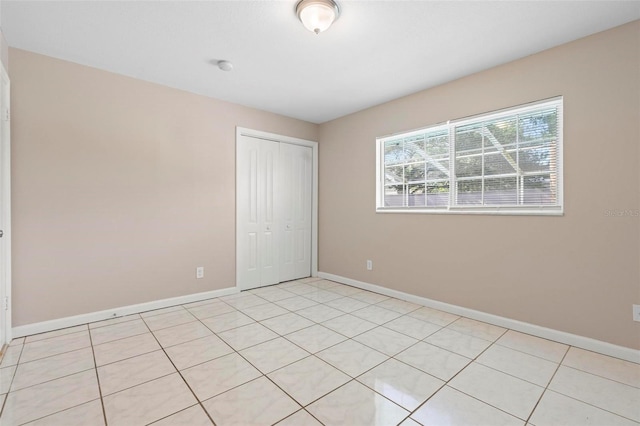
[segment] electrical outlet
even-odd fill
[[[197,267],[196,270],[196,278],[199,279],[204,278],[204,267]]]
[[[639,322],[640,322],[640,305],[633,304],[633,320]]]
[[[367,260],[366,262],[366,266],[367,270],[371,271],[373,268],[373,264],[372,260]]]

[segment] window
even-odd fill
[[[377,139],[377,212],[417,212],[535,214],[562,214],[562,99],[558,98],[487,114],[476,116],[418,130]]]

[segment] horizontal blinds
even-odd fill
[[[561,147],[562,99],[551,101],[449,123],[445,126],[434,127],[382,139],[380,149],[384,153],[380,166],[383,171],[381,200],[383,205],[378,207],[397,208],[501,208],[505,207],[524,208],[561,207]]]
[[[449,134],[447,129],[439,129],[404,137],[393,138],[384,142],[384,179],[383,200],[386,207],[410,207],[447,206],[449,195],[450,166],[449,153]]]

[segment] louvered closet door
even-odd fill
[[[280,260],[280,282],[311,276],[311,235],[312,225],[311,221],[312,197],[312,148],[293,144],[280,143],[280,175],[281,179],[279,187],[281,204],[280,209],[282,222]]]
[[[279,240],[277,190],[279,167],[279,155],[280,143],[245,136],[241,136],[238,141],[237,152],[237,221],[237,243],[238,280],[241,288],[246,289],[279,283]]]

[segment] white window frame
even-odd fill
[[[376,213],[416,213],[439,214],[488,214],[511,215],[545,215],[560,216],[564,214],[563,179],[563,97],[559,96],[554,98],[508,108],[497,111],[449,121],[445,123],[426,127],[411,131],[398,133],[376,138]],[[456,183],[455,170],[455,131],[456,127],[482,121],[488,121],[530,112],[550,107],[557,107],[558,115],[557,130],[558,134],[557,145],[557,203],[553,205],[515,205],[495,206],[463,205],[454,205]],[[384,144],[388,141],[433,132],[441,131],[448,128],[449,140],[449,171],[450,175],[449,186],[449,201],[447,206],[436,206],[432,207],[424,206],[384,207],[384,189],[385,185],[384,172],[385,168],[384,157]]]

